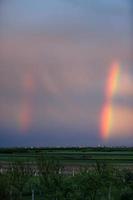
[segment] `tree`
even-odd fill
[[[50,199],[48,200],[54,199],[58,199],[58,200],[63,198],[62,196],[63,188],[62,190],[63,183],[63,179],[62,174],[59,173],[59,171],[61,168],[61,167],[58,161],[53,159],[48,158],[45,154],[45,156],[41,154],[38,159],[37,161],[38,171],[40,182],[41,189],[43,197],[44,195],[45,197],[45,199]]]
[[[8,177],[10,188],[10,193],[11,199],[23,200],[22,199],[23,191],[25,186],[29,179],[33,174],[32,168],[30,168],[30,166],[24,162],[22,161],[18,161],[11,163],[8,171]]]
[[[10,199],[9,188],[9,184],[8,177],[6,173],[0,173],[0,199],[3,200],[1,199],[5,200],[9,200]]]

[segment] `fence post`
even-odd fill
[[[32,200],[34,200],[34,190],[32,188]]]

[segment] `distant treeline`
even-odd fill
[[[14,154],[15,153],[36,153],[47,152],[64,151],[81,152],[89,152],[93,151],[96,152],[94,151],[98,152],[96,151],[106,152],[123,151],[133,151],[133,147],[14,147],[12,148],[0,148],[0,153]]]

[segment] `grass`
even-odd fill
[[[20,160],[26,162],[34,162],[36,159],[40,154],[41,153],[46,154],[48,158],[50,158],[58,160],[63,164],[68,165],[75,164],[79,165],[86,164],[90,164],[95,162],[96,160],[101,161],[106,161],[110,163],[121,163],[126,164],[130,163],[130,165],[133,165],[133,150],[121,150],[116,149],[116,152],[114,149],[109,151],[105,151],[105,148],[102,152],[102,149],[96,151],[95,149],[83,151],[79,150],[71,149],[62,149],[58,148],[54,150],[52,149],[44,149],[40,151],[36,149],[36,151],[31,149],[31,150],[23,153],[19,152],[19,150],[16,152],[6,153],[0,152],[0,163],[3,162],[12,162],[18,160]]]

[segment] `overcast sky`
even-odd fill
[[[45,0],[5,0],[0,2],[0,146],[19,146],[34,145],[38,146],[89,145],[96,145],[100,144],[111,145],[133,145],[133,60],[131,59],[132,53],[132,16],[130,0]],[[113,98],[114,125],[108,139],[104,141],[101,136],[100,123],[102,108],[105,102],[105,89],[109,71],[111,64],[116,61],[120,64],[120,70],[117,90]]]

